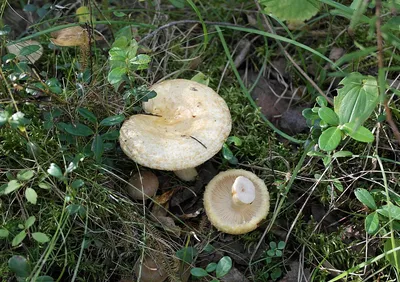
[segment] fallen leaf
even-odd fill
[[[79,26],[73,26],[75,27],[70,27],[59,30],[50,34],[53,38],[50,39],[52,43],[58,46],[79,46],[83,45],[88,44],[89,40],[88,34],[87,30]]]

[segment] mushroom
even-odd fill
[[[128,185],[127,190],[128,193],[132,199],[140,200],[149,198],[153,197],[156,193],[159,187],[159,182],[157,176],[153,173],[149,171],[142,171],[133,175],[129,180],[130,185]]]
[[[261,179],[251,172],[239,169],[232,169],[218,174],[212,179],[206,187],[204,195],[204,207],[211,224],[221,231],[230,234],[243,234],[252,231],[257,228],[260,221],[266,217],[269,211],[269,193],[265,183]]]
[[[141,260],[139,258],[135,264],[134,269],[135,274],[138,279],[137,281],[140,282],[163,282],[168,276],[168,275],[165,269],[160,265],[156,263],[154,259],[153,259],[149,256],[145,256],[143,260],[143,262],[140,268],[140,264]]]
[[[137,163],[154,169],[176,171],[178,176],[187,181],[194,180],[197,174],[194,170],[196,166],[200,165],[215,155],[222,147],[231,130],[231,118],[229,110],[225,102],[214,90],[209,87],[194,81],[182,79],[174,79],[155,84],[149,89],[156,92],[157,96],[143,103],[143,109],[146,114],[139,114],[131,116],[122,126],[120,132],[120,144],[124,153]]]

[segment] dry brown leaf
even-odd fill
[[[169,202],[169,201],[175,192],[173,189],[171,189],[159,196],[156,196],[154,200],[159,204],[162,205],[168,202]]]
[[[63,47],[72,46],[79,46],[84,45],[89,43],[89,37],[87,30],[79,26],[73,26],[75,27],[70,27],[59,30],[50,34],[52,35],[50,36],[55,37],[50,39],[52,43],[58,46],[65,46]]]

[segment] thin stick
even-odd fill
[[[384,68],[383,55],[383,45],[381,29],[381,17],[380,19],[381,13],[382,4],[381,0],[376,0],[376,8],[375,6],[376,12],[376,27],[378,55],[378,67],[380,71]],[[400,144],[400,133],[393,119],[390,107],[389,106],[387,97],[385,97],[384,104],[384,106],[386,114],[386,120],[387,122],[390,126],[396,138],[398,143]]]

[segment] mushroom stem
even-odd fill
[[[251,204],[255,199],[255,187],[252,181],[245,177],[241,176],[240,176],[235,179],[235,180],[232,186],[232,200],[234,204],[239,205],[244,205]]]
[[[197,175],[198,175],[196,168],[192,167],[193,168],[189,168],[180,170],[175,170],[174,172],[177,177],[184,181],[191,181],[195,180]]]

